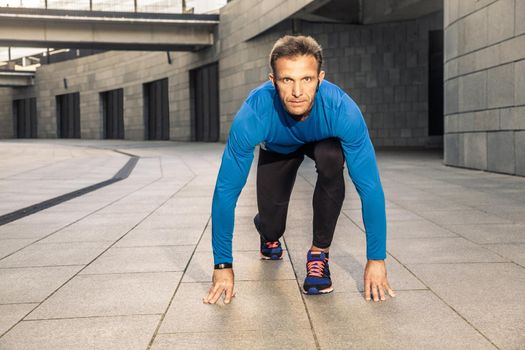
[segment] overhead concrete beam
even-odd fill
[[[105,49],[120,50],[157,50],[188,51],[196,50],[213,45],[213,32],[219,21],[217,15],[201,15],[183,14],[171,15],[161,14],[157,15],[134,13],[118,13],[52,10],[15,9],[0,8],[0,45],[7,46]]]
[[[34,73],[28,72],[20,72],[4,71],[0,71],[0,87],[25,87],[34,85]]]
[[[387,22],[414,19],[438,11],[443,10],[444,5],[442,0],[362,0],[362,23],[367,24]]]

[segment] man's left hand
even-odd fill
[[[386,268],[384,260],[368,260],[365,270],[364,275],[364,279],[365,299],[370,302],[371,298],[371,294],[375,302],[380,300],[382,301],[386,300],[386,291],[391,297],[395,297],[395,293],[390,287],[387,279],[387,275]]]

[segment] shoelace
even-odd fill
[[[313,260],[315,261],[311,261],[307,262],[307,274],[308,276],[319,277],[323,277],[324,273],[324,269],[326,261],[326,260],[320,261],[322,260]]]
[[[272,242],[265,242],[266,247],[270,249],[277,248],[279,247],[279,241],[274,241]]]

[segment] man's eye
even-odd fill
[[[286,83],[290,83],[291,81],[291,79],[287,78],[283,78],[283,82]]]
[[[302,79],[306,82],[308,82],[312,81],[312,78],[311,77],[306,77]]]

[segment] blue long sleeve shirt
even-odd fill
[[[266,150],[284,154],[290,153],[298,149],[303,144],[333,137],[340,139],[350,177],[360,197],[362,205],[362,213],[367,239],[367,258],[377,260],[386,259],[386,224],[385,201],[373,148],[364,119],[357,105],[345,92],[335,85],[324,80],[315,96],[313,107],[305,121],[296,121],[286,112],[272,83],[268,81],[252,91],[234,118],[223,154],[212,203],[212,244],[215,264],[232,262],[232,242],[234,226],[234,214],[237,201],[242,189],[245,185],[257,145],[262,144]]]

